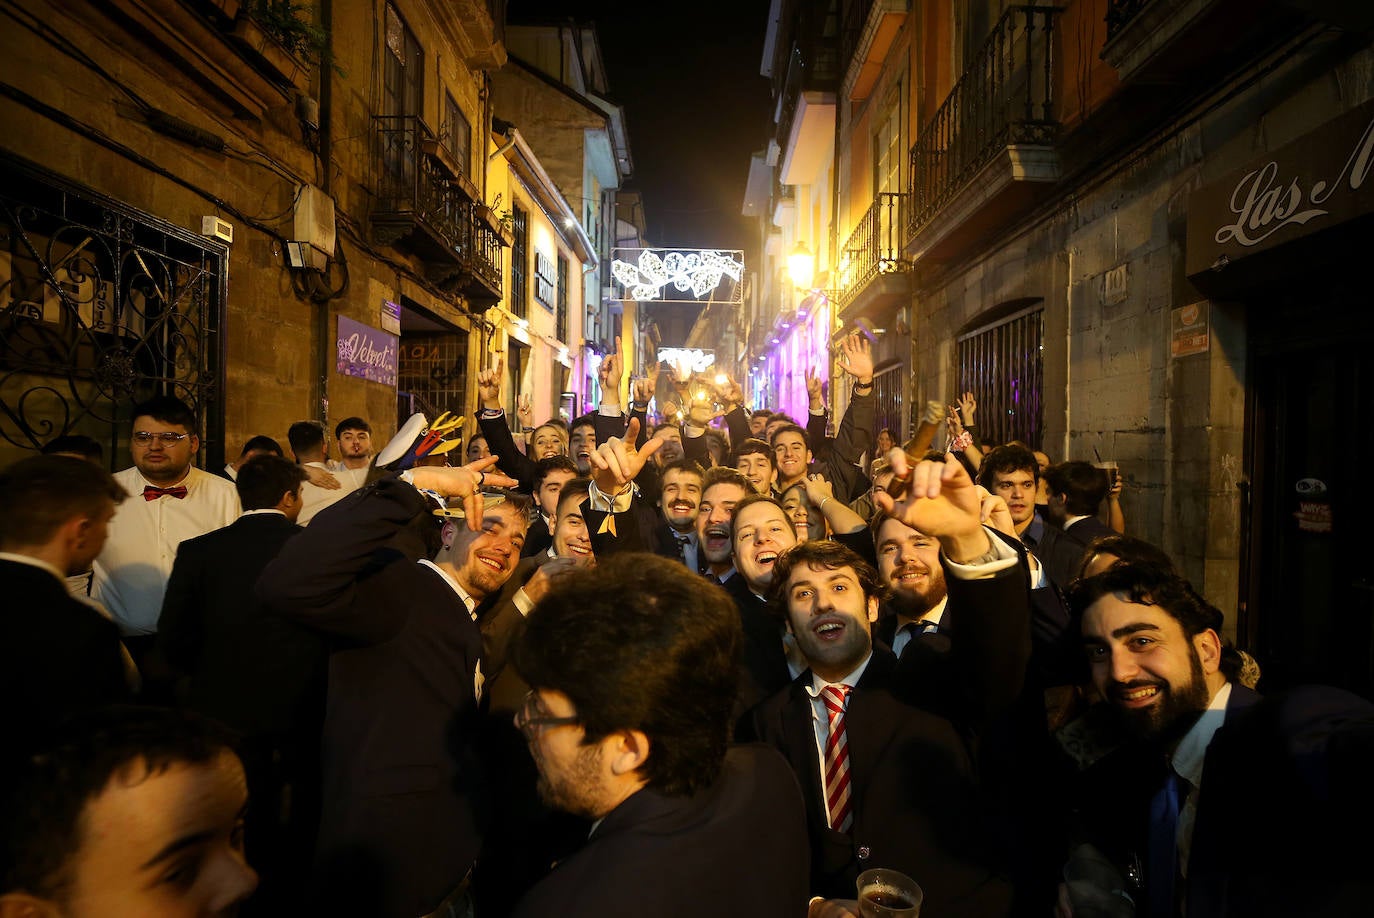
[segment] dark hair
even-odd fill
[[[576,464],[567,454],[558,454],[553,456],[546,457],[535,462],[535,471],[533,477],[533,489],[537,492],[542,486],[549,474],[554,471],[566,471],[578,475],[578,470]]]
[[[60,455],[38,455],[19,460],[0,471],[0,547],[36,546],[46,544],[66,522],[79,515],[95,517],[103,510],[106,500],[118,503],[129,495],[108,471],[84,459]]]
[[[730,464],[736,466],[740,458],[745,455],[759,454],[766,456],[772,468],[776,469],[776,457],[768,443],[761,439],[751,437],[743,440],[730,457]]]
[[[781,421],[793,425],[797,425],[797,421],[788,414],[781,412],[775,412],[770,414],[768,423],[772,423],[776,421]]]
[[[559,515],[565,499],[575,495],[585,499],[589,495],[589,491],[592,481],[591,477],[576,477],[565,482],[560,491],[558,500],[555,509],[555,516]]]
[[[711,444],[716,444],[722,461],[729,455],[729,444],[726,436],[722,431],[712,428],[710,428],[705,431],[704,435],[707,441],[708,456],[710,453]],[[712,458],[712,464],[716,461]]]
[[[750,417],[752,419],[763,417],[764,418],[771,418],[774,413],[766,409],[757,409],[751,412]]]
[[[137,404],[133,410],[131,421],[143,416],[149,417],[166,424],[183,426],[190,434],[198,434],[198,422],[194,412],[184,401],[172,396],[161,395],[153,397]]]
[[[595,428],[595,416],[589,413],[581,415],[574,419],[569,426],[569,435],[578,428],[588,426]]]
[[[1043,475],[1050,495],[1064,494],[1066,498],[1065,509],[1070,516],[1089,516],[1097,513],[1110,488],[1111,484],[1105,472],[1084,461],[1074,460],[1047,467]]]
[[[730,483],[742,488],[746,496],[753,492],[752,485],[744,475],[732,467],[726,466],[712,466],[704,472],[702,484],[702,492],[717,484],[724,483]]]
[[[640,552],[609,555],[593,569],[574,571],[558,581],[525,620],[514,649],[513,665],[531,687],[561,692],[571,700],[584,729],[584,744],[594,742],[618,730],[640,730],[649,738],[649,759],[639,768],[649,787],[667,796],[689,796],[710,786],[720,773],[731,731],[731,713],[738,690],[738,657],[743,628],[732,600],[722,589],[703,588],[700,578],[675,561]]]
[[[342,433],[348,430],[360,430],[366,432],[371,433],[371,428],[369,423],[364,418],[353,416],[344,419],[337,424],[334,433],[336,441],[341,438]]]
[[[1152,567],[1165,575],[1175,575],[1176,571],[1171,558],[1163,550],[1152,544],[1141,539],[1121,534],[1099,536],[1090,542],[1085,551],[1075,578],[1082,577],[1085,569],[1096,556],[1106,554],[1114,556],[1120,559],[1114,564],[1127,564],[1139,567]]]
[[[769,443],[770,447],[775,447],[779,436],[785,433],[796,433],[802,438],[803,444],[807,450],[810,450],[809,437],[806,430],[798,424],[792,422],[779,427],[774,430],[769,439]]]
[[[786,584],[792,569],[803,564],[819,569],[834,570],[847,566],[853,569],[865,598],[882,595],[883,590],[877,570],[851,549],[841,543],[828,539],[817,539],[799,543],[781,553],[775,562],[767,598],[774,613],[786,620],[787,615]]]
[[[978,470],[977,483],[990,490],[993,488],[994,476],[1001,474],[1008,474],[1020,471],[1029,471],[1034,481],[1038,483],[1039,477],[1038,464],[1031,450],[1018,445],[1002,445],[994,448],[986,454]]]
[[[700,479],[704,479],[705,471],[697,460],[685,457],[674,461],[662,467],[660,471],[660,482],[665,482],[670,471],[685,472],[696,476]]]
[[[43,899],[58,899],[71,881],[67,868],[83,843],[83,814],[90,802],[100,796],[118,774],[132,778],[161,774],[177,763],[209,764],[225,752],[234,752],[234,738],[224,725],[187,710],[136,706],[111,706],[78,714],[57,727],[42,746],[7,760],[0,786],[0,894],[22,891]]]
[[[302,482],[306,480],[306,472],[302,467],[279,456],[263,454],[250,458],[238,469],[235,485],[244,511],[275,508],[286,493],[298,494]]]
[[[681,426],[672,421],[660,421],[651,428],[650,433],[651,437],[655,435],[661,430],[666,428],[670,428],[681,431]]]
[[[250,452],[255,450],[269,452],[279,457],[283,457],[283,452],[278,441],[266,435],[255,435],[246,442],[241,450],[240,457],[246,456]]]
[[[51,440],[42,447],[40,451],[42,455],[67,454],[75,454],[98,465],[103,463],[103,448],[99,442],[93,438],[85,435],[73,434],[60,436]]]
[[[302,454],[314,452],[323,447],[325,440],[325,434],[323,425],[316,421],[304,420],[293,423],[288,430],[288,442],[291,449],[298,459]]]

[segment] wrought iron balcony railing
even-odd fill
[[[842,308],[852,302],[878,275],[908,271],[911,263],[903,257],[904,206],[906,195],[894,193],[880,193],[856,226],[840,252],[837,299]]]
[[[939,212],[975,175],[1009,144],[1052,144],[1059,126],[1053,115],[1053,30],[1058,7],[1018,5],[1009,8],[930,121],[926,124],[910,153],[909,238]]]
[[[838,43],[834,38],[816,37],[804,47],[800,42],[793,44],[780,94],[781,106],[778,121],[777,142],[782,149],[787,149],[797,109],[803,93],[810,91],[835,92],[840,76]]]
[[[438,283],[453,286],[473,300],[499,301],[502,290],[501,238],[495,228],[478,218],[470,192],[437,157],[438,145],[434,134],[416,116],[375,116],[378,171],[377,199],[372,216],[374,231],[383,244],[403,243],[427,264],[427,275]]]

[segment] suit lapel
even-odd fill
[[[865,791],[886,748],[891,742],[903,718],[897,703],[888,690],[888,685],[897,662],[890,653],[880,648],[875,650],[869,664],[851,695],[846,712],[846,736],[849,752],[851,775],[851,792],[856,829],[864,813]]]
[[[811,698],[805,687],[812,676],[808,669],[790,685],[788,703],[782,712],[782,732],[790,763],[802,786],[809,823],[820,827],[826,827],[828,822],[822,796],[821,777]]]

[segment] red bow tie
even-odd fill
[[[157,499],[164,495],[167,495],[177,499],[184,499],[187,495],[187,487],[179,485],[168,488],[160,488],[152,486],[145,486],[143,493],[144,501],[152,501]]]

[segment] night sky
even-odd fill
[[[608,97],[624,107],[634,172],[624,188],[642,192],[650,243],[660,247],[753,249],[754,231],[741,213],[751,155],[766,145],[770,120],[769,81],[759,73],[769,5],[767,0],[700,0],[688,3],[509,0],[507,22],[571,18],[596,24],[608,79]]]

